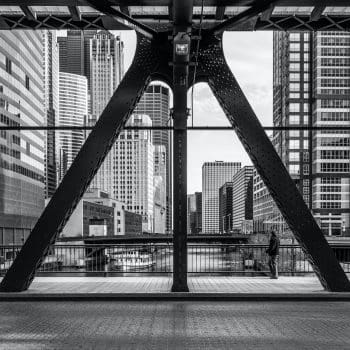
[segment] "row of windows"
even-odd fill
[[[350,80],[348,79],[321,79],[321,87],[350,87]]]
[[[6,160],[0,159],[0,167],[5,169],[10,170],[30,178],[43,183],[44,181],[44,176],[41,175],[24,167],[17,164],[7,162]]]
[[[317,93],[321,95],[347,95],[349,94],[349,90],[347,89],[337,89],[333,88],[329,89],[323,88],[317,88]]]
[[[341,203],[339,202],[321,202],[321,209],[341,209]]]
[[[301,79],[301,74],[299,73],[290,73],[289,76],[289,80],[292,81],[300,81]],[[309,74],[304,74],[303,76],[303,80],[305,81],[309,81]]]
[[[350,38],[348,37],[321,37],[321,45],[325,45],[348,46],[350,45]]]
[[[350,58],[321,58],[321,66],[350,66]]]
[[[327,186],[322,186],[321,189],[322,192],[341,192],[341,186],[333,186],[325,185]]]
[[[341,194],[328,193],[326,194],[321,194],[321,197],[320,195],[321,200],[339,200],[337,201],[341,200]]]
[[[321,180],[321,184],[341,184],[341,178],[337,177],[322,177]]]
[[[7,116],[3,114],[0,114],[0,122],[9,126],[13,126],[16,127],[20,126],[20,123],[16,122],[17,121],[14,121]]]
[[[350,121],[350,112],[321,112],[321,121]]]
[[[298,164],[290,164],[289,166],[289,170],[290,174],[295,175],[299,175],[300,173],[300,165]],[[304,164],[303,167],[303,175],[309,175],[309,166],[308,164]]]
[[[321,48],[321,56],[349,56],[350,54],[350,48]]]
[[[350,170],[350,164],[348,163],[321,163],[321,172],[349,172]]]
[[[12,74],[12,62],[7,56],[6,59],[5,68],[7,73]],[[30,90],[30,85],[29,78],[26,74],[25,76],[25,82],[24,82],[26,89]]]
[[[300,61],[300,53],[290,53],[289,56],[289,61]],[[304,53],[304,61],[308,61],[309,59],[309,55],[308,53]],[[304,70],[305,72],[305,69]]]
[[[321,71],[321,76],[330,77],[349,77],[350,75],[350,69],[348,68],[322,68]]]
[[[322,138],[320,139],[321,143],[321,146],[342,146],[350,146],[350,138],[331,138],[325,137],[327,138]]]
[[[292,112],[300,112],[301,109],[301,105],[298,103],[290,103],[289,106],[289,111]],[[303,106],[303,110],[304,112],[308,112],[309,110],[309,105],[308,103],[304,103]]]
[[[350,153],[350,151],[346,150],[321,150],[321,158],[324,159],[349,159]]]
[[[12,149],[11,149],[4,145],[0,145],[0,153],[3,153],[9,155],[14,158],[16,159],[20,159],[20,151],[19,151]]]

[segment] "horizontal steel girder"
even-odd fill
[[[270,193],[302,248],[324,288],[330,291],[350,291],[350,283],[316,222],[293,181],[261,125],[225,60],[222,48],[222,37],[204,36],[200,48],[198,62],[198,72],[202,80],[207,80],[209,85],[233,127]]]

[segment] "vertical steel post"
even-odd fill
[[[173,214],[174,221],[173,242],[173,281],[172,292],[188,292],[187,279],[187,133],[186,129],[187,125],[187,99],[190,45],[190,40],[189,33],[191,32],[192,10],[193,6],[192,1],[182,0],[174,0],[174,19],[173,42],[173,117],[174,123],[173,146]]]

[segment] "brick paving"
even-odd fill
[[[61,349],[162,349],[195,349],[276,350],[321,350],[325,349],[350,350],[350,303],[342,302],[289,302],[285,303],[279,302],[149,302],[98,302],[24,302],[0,303],[0,349],[20,350]]]
[[[166,293],[170,291],[172,284],[172,277],[160,276],[158,277],[36,277],[29,290],[23,293],[76,293],[80,294],[89,293]],[[266,277],[232,277],[216,276],[210,277],[206,276],[198,277],[189,277],[187,282],[191,293],[197,293],[271,293],[296,293],[300,294],[305,293],[326,293],[316,277],[281,277],[277,280],[272,280]]]

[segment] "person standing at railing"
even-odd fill
[[[280,242],[278,237],[275,232],[272,229],[270,238],[269,247],[266,251],[266,252],[269,256],[269,260],[268,264],[270,269],[271,275],[270,279],[278,279],[278,262],[279,250]]]

